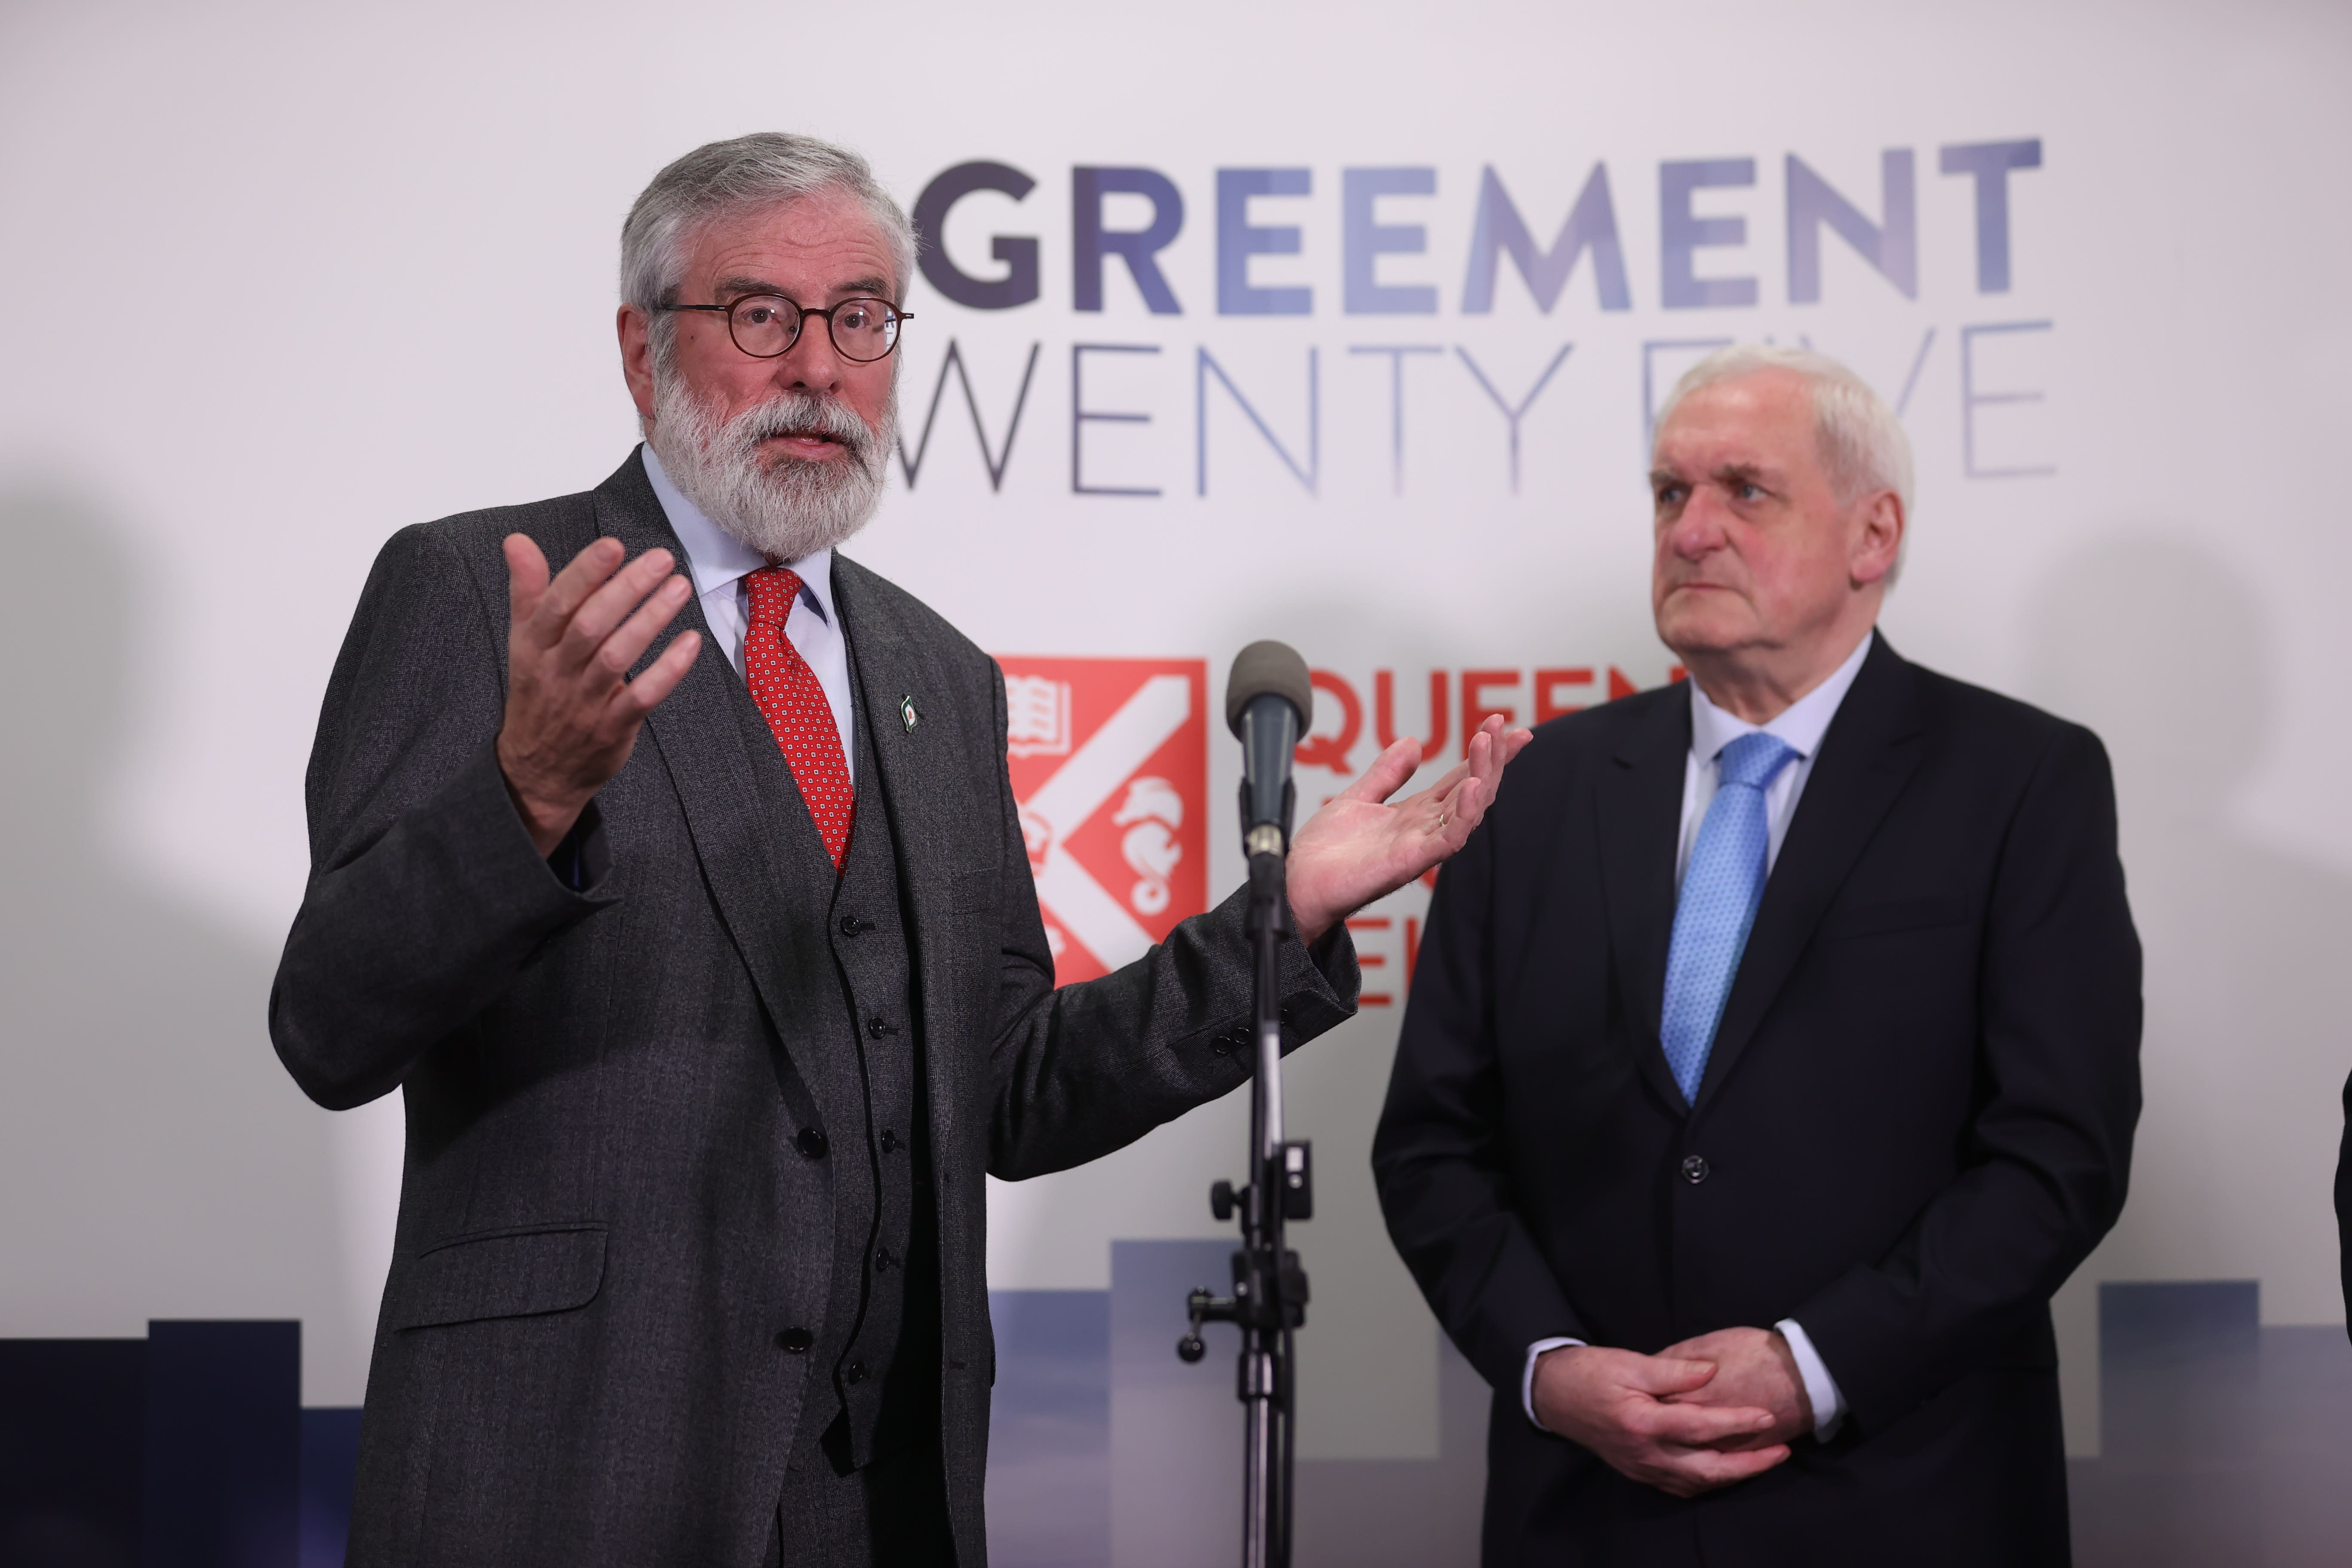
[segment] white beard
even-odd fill
[[[723,421],[676,375],[656,365],[655,376],[655,415],[647,442],[679,490],[724,531],[773,561],[793,560],[844,543],[873,518],[885,488],[888,455],[897,444],[898,414],[895,384],[878,432],[839,399],[790,391]],[[760,442],[788,432],[830,436],[844,447],[846,461],[814,460],[787,456],[762,461]]]

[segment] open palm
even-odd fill
[[[1421,766],[1420,742],[1402,738],[1384,750],[1361,776],[1322,805],[1293,836],[1287,868],[1288,894],[1302,940],[1311,943],[1350,913],[1429,870],[1458,851],[1482,819],[1508,763],[1532,737],[1526,729],[1506,731],[1499,716],[1490,716],[1471,737],[1465,760],[1428,788],[1397,802],[1389,799]]]

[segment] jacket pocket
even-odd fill
[[[573,1223],[520,1227],[454,1237],[429,1247],[401,1270],[390,1310],[390,1328],[398,1331],[491,1319],[541,1315],[574,1310],[585,1306],[599,1294],[605,1264],[606,1231],[601,1224]]]
[[[1910,898],[1864,905],[1832,911],[1820,928],[1822,939],[1831,940],[1962,924],[1969,919],[1968,902],[1958,895]]]

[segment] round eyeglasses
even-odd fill
[[[659,310],[712,312],[726,316],[730,338],[740,352],[754,358],[773,358],[788,353],[800,338],[806,317],[824,318],[835,353],[855,363],[871,363],[886,358],[897,345],[901,323],[910,319],[912,314],[880,298],[855,297],[825,308],[803,307],[776,295],[746,295],[727,305],[665,305]]]

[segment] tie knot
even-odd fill
[[[1719,752],[1719,782],[1721,786],[1744,785],[1760,790],[1768,787],[1775,776],[1797,753],[1779,738],[1759,731],[1735,739]]]
[[[803,588],[802,579],[788,567],[771,565],[752,572],[746,577],[750,596],[749,620],[752,626],[782,628]]]

